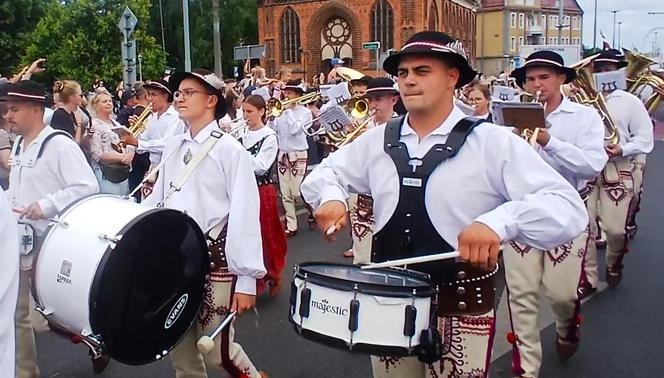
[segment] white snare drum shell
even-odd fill
[[[343,291],[321,286],[307,282],[305,287],[311,290],[311,298],[309,312],[309,316],[304,318],[300,317],[301,295],[306,283],[296,276],[294,283],[297,288],[296,304],[291,320],[302,328],[326,336],[342,340],[348,344],[366,344],[378,347],[400,347],[406,349],[419,345],[419,339],[421,331],[428,328],[431,305],[431,299],[427,297],[403,298],[388,297]],[[406,308],[409,304],[416,307],[415,332],[412,338],[403,334],[406,320]],[[353,332],[349,331],[350,305],[354,298],[359,301],[358,326],[357,331]]]

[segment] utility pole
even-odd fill
[[[616,14],[621,11],[617,10],[613,10],[611,11],[613,14],[613,32],[612,43],[612,47],[615,48],[616,42]]]
[[[161,39],[163,52],[165,52],[165,37],[163,20],[162,1],[163,0],[159,0],[160,23],[161,29]]]
[[[185,61],[185,71],[190,73],[191,69],[191,57],[190,46],[189,23],[189,19],[188,0],[182,0],[183,14],[184,43]]]
[[[618,23],[618,45],[614,47],[620,50],[621,44],[621,25],[623,22],[621,21],[619,22]]]
[[[596,40],[597,34],[597,0],[594,0],[594,25],[593,44],[593,48],[596,48],[597,46]]]
[[[215,73],[220,79],[222,76],[221,52],[220,33],[220,22],[219,11],[220,7],[219,0],[212,0],[213,34],[214,63],[215,67]]]
[[[563,14],[564,0],[557,0],[559,5],[559,13],[558,18],[559,18],[557,27],[558,29],[558,44],[562,44],[562,30],[565,26],[563,23]]]

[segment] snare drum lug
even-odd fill
[[[59,219],[59,215],[58,217],[57,215],[49,219],[52,224],[56,224],[61,226],[64,228],[70,227],[69,226],[68,222]]]
[[[120,241],[122,237],[122,235],[118,235],[114,237],[109,237],[108,235],[104,234],[99,234],[99,238],[103,240],[107,241],[113,244],[117,244]]]
[[[47,317],[53,314],[53,310],[45,309],[41,307],[37,306],[35,308],[36,312],[37,311],[43,315],[45,317]]]

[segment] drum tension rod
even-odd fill
[[[65,228],[69,227],[69,223],[63,220],[60,220],[58,216],[57,215],[49,219],[52,224],[57,224]]]
[[[111,243],[116,244],[122,239],[122,235],[117,235],[114,237],[109,237],[108,235],[104,234],[99,234],[99,238],[103,240],[105,240]]]

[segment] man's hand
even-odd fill
[[[251,295],[239,293],[235,293],[233,297],[230,312],[237,311],[238,315],[243,313],[243,312],[252,308],[256,304],[256,299],[255,295]]]
[[[489,227],[479,222],[474,222],[460,232],[458,236],[458,247],[461,259],[470,263],[484,270],[491,270],[495,268],[497,261],[501,241],[499,236]]]
[[[543,147],[547,145],[550,140],[551,137],[547,129],[542,128],[538,128],[538,133],[535,140],[539,145]],[[534,134],[534,130],[528,129],[526,129],[525,132],[526,138],[527,136],[527,141],[530,142],[530,140],[533,134]]]
[[[14,211],[20,214],[19,218],[21,219],[25,218],[30,220],[34,220],[45,219],[44,214],[41,208],[36,201],[27,207],[15,208]]]
[[[130,127],[134,125],[138,119],[139,117],[136,115],[130,115],[128,118],[128,123]]]
[[[622,156],[623,154],[623,150],[621,146],[617,144],[611,144],[606,146],[605,145],[605,150],[608,156],[611,157],[615,157]]]
[[[125,145],[129,145],[133,146],[138,147],[138,140],[131,135],[129,134],[125,134],[120,137],[121,143]]]
[[[653,89],[661,96],[664,96],[664,84],[662,84],[658,86]]]
[[[335,200],[326,202],[315,212],[316,222],[323,233],[323,237],[327,240],[332,241],[336,240],[335,234],[346,226],[346,217],[347,213],[345,203]]]

